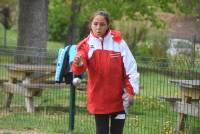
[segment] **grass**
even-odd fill
[[[45,127],[45,131],[51,133],[57,133],[66,132],[67,128],[68,120],[67,114],[63,115],[56,116],[56,115],[51,116],[51,119],[50,116],[45,114],[39,113],[32,115],[24,113],[15,113],[17,114],[12,114],[2,117],[0,123],[1,124],[0,128],[4,128],[13,129],[13,128],[17,130],[21,130],[28,129],[26,130],[32,129],[32,130],[36,129],[39,130],[43,130]],[[53,117],[53,116],[57,119],[52,119]]]
[[[17,38],[17,33],[16,28],[13,27],[13,29],[12,27],[9,31],[8,29],[6,33],[7,33],[7,44],[6,45],[12,46],[16,46]],[[4,46],[4,32],[5,32],[4,28],[0,22],[0,46]]]
[[[48,51],[52,52],[56,52],[57,53],[59,49],[59,48],[63,48],[64,47],[64,43],[57,42],[49,41],[48,42],[47,47]]]
[[[17,41],[17,32],[16,27],[14,27],[8,30],[7,31],[7,42],[6,46],[9,47],[16,47]],[[48,41],[47,44],[47,50],[51,52],[58,52],[58,49],[64,47],[64,42]],[[1,23],[0,24],[0,47],[4,47],[4,29]]]

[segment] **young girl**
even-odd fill
[[[123,98],[125,99],[123,94],[125,89],[127,95],[129,104],[132,104],[133,100],[133,96],[139,91],[139,74],[137,71],[137,65],[135,60],[125,41],[123,40],[119,31],[114,31],[109,28],[109,18],[108,14],[104,11],[98,11],[91,16],[90,23],[90,33],[87,38],[86,38],[79,43],[77,47],[77,53],[73,62],[72,67],[72,71],[77,75],[82,73],[87,69],[88,74],[87,95],[87,108],[89,112],[95,116],[96,126],[96,134],[115,134],[122,134],[125,120],[126,116],[125,111],[123,104]],[[111,122],[109,127],[109,121]]]

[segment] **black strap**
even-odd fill
[[[64,65],[65,63],[63,70],[64,68],[63,75],[64,79],[65,77],[65,82],[66,84],[70,84],[72,82],[73,78],[73,73],[71,72],[70,71],[69,54],[69,52],[72,45],[69,45],[65,53],[65,58]]]
[[[67,63],[65,64],[68,64],[66,72],[69,72],[70,71],[69,58],[69,52],[72,45],[69,45],[66,52],[65,56],[67,56],[67,60],[66,58]]]

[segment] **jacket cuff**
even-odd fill
[[[84,65],[80,67],[75,64],[72,63],[72,70],[75,75],[79,75],[83,72],[84,68]]]
[[[127,89],[128,94],[129,94],[133,96],[135,95],[134,91],[131,89]]]

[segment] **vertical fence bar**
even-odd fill
[[[4,28],[4,48],[6,48],[7,44],[7,30],[8,29]]]
[[[193,37],[193,50],[192,54],[193,52],[192,57],[192,62],[194,68],[195,63],[196,53],[195,55],[196,51],[196,45],[195,47],[196,43],[196,33]]]
[[[70,102],[69,107],[69,125],[68,132],[71,133],[72,133],[73,129],[74,129],[74,125],[75,111],[75,87],[71,82],[70,87],[70,100],[69,104]]]

